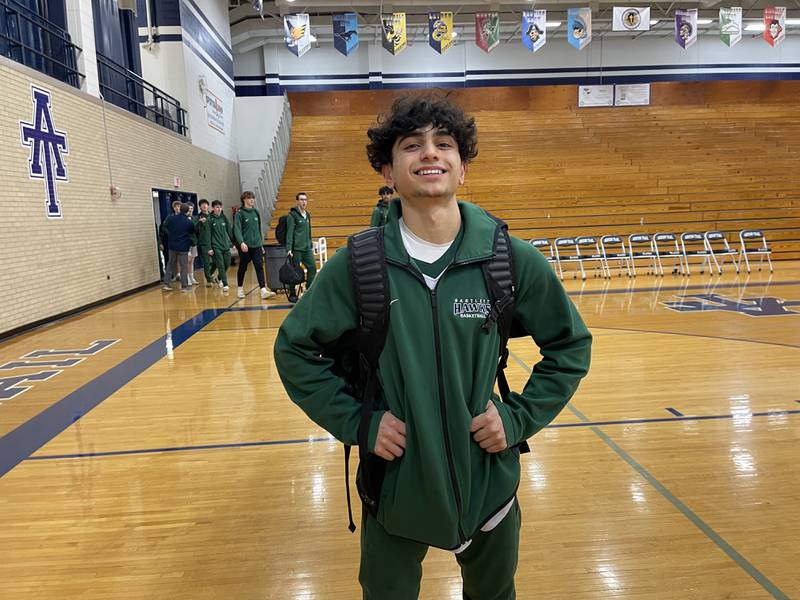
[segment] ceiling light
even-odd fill
[[[762,21],[761,23],[752,23],[748,24],[745,28],[745,31],[763,32],[765,29],[765,25]]]
[[[548,21],[544,24],[549,28],[555,28],[559,27],[562,23],[561,21]]]
[[[698,25],[707,25],[712,23],[713,21],[713,19],[698,19],[697,22]]]
[[[454,38],[458,37],[459,33],[455,31],[453,32],[451,37],[454,39]]]
[[[317,37],[315,35],[311,34],[310,35],[310,40],[312,43],[317,42]],[[290,0],[292,1],[294,0]]]
[[[786,19],[785,20],[785,24],[788,25],[800,25],[800,19],[794,18],[788,18]]]
[[[651,19],[649,23],[651,27],[652,26],[658,24],[660,21],[657,19]]]

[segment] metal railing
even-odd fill
[[[182,135],[188,135],[188,129],[185,109],[181,108],[179,101],[148,82],[140,76],[98,52],[96,56],[97,60],[100,90],[105,100]]]
[[[68,33],[14,0],[0,0],[0,54],[78,88],[84,75],[77,70],[77,56],[81,49],[72,43]]]
[[[291,132],[292,116],[288,99],[284,96],[283,108],[275,134],[271,142],[267,157],[263,163],[258,180],[258,186],[255,190],[258,208],[264,217],[263,222],[266,227],[269,223],[276,205],[277,197],[287,158],[291,139]]]

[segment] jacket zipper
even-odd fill
[[[410,273],[428,289],[431,300],[431,305],[434,335],[434,342],[436,358],[437,384],[444,441],[449,473],[458,515],[457,521],[459,541],[459,546],[466,542],[467,538],[462,528],[462,519],[463,511],[461,497],[459,492],[447,425],[444,385],[442,375],[442,362],[439,325],[437,311],[437,294],[436,289],[430,290],[423,277],[408,264],[394,263]]]
[[[450,476],[456,504],[458,516],[458,524],[459,544],[463,544],[467,538],[463,531],[461,522],[463,513],[460,494],[457,483],[455,468],[453,463],[452,454],[447,424],[445,397],[445,393],[442,375],[442,363],[439,326],[437,310],[437,295],[436,288],[430,291],[432,312],[436,358],[438,392],[440,403],[440,408],[443,434]]]

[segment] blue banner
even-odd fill
[[[357,13],[333,14],[333,24],[334,48],[344,55],[347,56],[358,48],[359,42],[357,18]]]
[[[528,50],[535,52],[541,48],[546,42],[546,10],[536,10],[532,11],[524,11],[522,14],[522,39],[523,43]]]
[[[568,9],[568,14],[567,37],[570,44],[578,50],[582,49],[591,42],[592,34],[591,8],[572,8]]]

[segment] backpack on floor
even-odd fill
[[[359,318],[359,327],[343,336],[333,345],[324,350],[322,355],[334,359],[333,371],[345,380],[347,393],[361,401],[362,406],[358,437],[359,462],[356,485],[362,503],[373,516],[377,515],[379,498],[385,473],[386,461],[371,452],[368,446],[369,427],[374,408],[382,392],[377,374],[379,358],[385,343],[389,324],[389,288],[384,247],[384,227],[374,227],[348,237],[348,258]],[[501,397],[505,402],[510,391],[504,372],[508,356],[507,342],[511,335],[515,298],[515,290],[511,244],[506,224],[493,217],[497,223],[495,234],[493,257],[481,263],[485,283],[491,299],[491,309],[482,327],[487,334],[495,324],[499,329],[500,343],[496,378]],[[349,481],[349,461],[351,445],[344,445],[349,531],[354,532],[356,527],[353,521]],[[526,441],[513,448],[520,453],[530,452]]]

